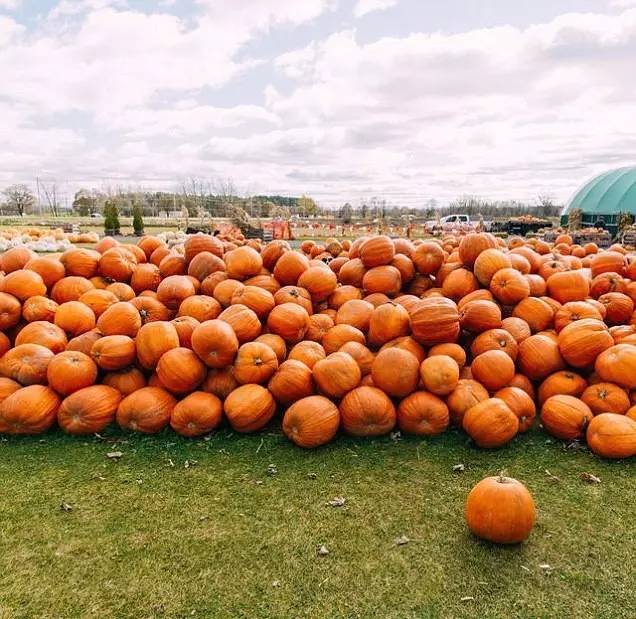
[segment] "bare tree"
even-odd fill
[[[30,209],[35,205],[36,199],[34,195],[28,186],[21,184],[15,184],[4,189],[3,193],[6,199],[7,205],[10,209],[15,210],[21,217]]]
[[[42,189],[45,199],[49,208],[54,217],[58,217],[59,213],[59,209],[58,192],[56,181],[53,181],[49,183],[41,182],[40,185]]]

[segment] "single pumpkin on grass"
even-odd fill
[[[467,498],[465,509],[465,518],[469,529],[476,536],[482,539],[499,544],[515,544],[525,541],[529,536],[536,521],[536,511],[534,501],[528,489],[520,482],[514,479],[500,475],[486,478],[473,487]]]

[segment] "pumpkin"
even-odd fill
[[[436,273],[444,262],[444,253],[439,243],[432,242],[424,242],[418,245],[412,253],[411,258],[419,274],[426,275],[431,275]]]
[[[375,386],[384,391],[387,395],[397,398],[403,398],[415,391],[418,385],[420,364],[417,358],[411,352],[395,347],[380,350],[372,364],[371,373]]]
[[[91,348],[90,355],[97,365],[102,369],[109,371],[121,369],[133,363],[136,357],[136,350],[135,341],[130,337],[123,335],[113,335],[102,337],[95,341]]]
[[[496,299],[505,305],[515,305],[530,295],[530,286],[528,281],[520,272],[513,268],[505,268],[499,270],[492,276],[489,288]]]
[[[22,307],[22,317],[28,322],[42,321],[53,322],[55,318],[56,311],[59,306],[55,301],[43,296],[37,296],[29,298],[25,301]]]
[[[420,364],[420,375],[422,382],[426,389],[436,395],[447,395],[455,389],[459,380],[459,367],[456,361],[452,358],[446,355],[436,355],[427,358]]]
[[[334,321],[328,314],[312,314],[309,318],[309,326],[305,334],[305,339],[309,341],[321,342],[326,332],[334,325]]]
[[[14,296],[0,291],[0,330],[5,331],[17,325],[20,320],[22,309],[20,302]]]
[[[519,349],[517,359],[518,367],[522,373],[532,380],[541,380],[553,373],[564,368],[565,364],[563,358],[560,353],[558,344],[552,339],[546,335],[536,334],[526,339],[519,344]]]
[[[381,293],[391,297],[398,294],[402,285],[402,280],[400,271],[393,266],[388,265],[384,266],[380,266],[369,269],[365,274],[363,278],[362,285],[367,294]]]
[[[314,387],[311,369],[300,361],[293,359],[289,359],[283,362],[270,379],[268,385],[268,389],[279,403],[284,404],[288,404],[309,396],[314,393]]]
[[[344,324],[336,325],[327,331],[321,342],[322,346],[327,354],[338,351],[345,343],[354,341],[362,344],[366,344],[366,339],[363,333],[354,327]]]
[[[130,367],[115,371],[106,373],[102,379],[102,384],[115,388],[124,396],[126,396],[146,386],[146,381],[145,377],[141,371],[135,367]]]
[[[66,349],[68,351],[79,351],[90,356],[90,354],[93,344],[103,336],[95,329],[94,329],[69,340]]]
[[[272,418],[276,409],[276,403],[271,393],[265,388],[259,385],[247,384],[238,387],[227,396],[223,406],[227,419],[234,430],[241,433],[248,433],[257,431],[263,428]]]
[[[0,404],[10,395],[23,387],[20,384],[14,380],[4,377],[0,377]]]
[[[531,331],[529,326],[523,319],[516,317],[507,317],[502,320],[501,328],[509,333],[517,343],[519,343],[531,335]]]
[[[232,364],[239,347],[239,342],[233,329],[228,323],[218,319],[209,321],[205,321],[195,328],[192,334],[192,348],[208,367],[219,368]]]
[[[231,304],[233,296],[236,292],[242,289],[245,285],[237,280],[233,279],[227,279],[218,283],[215,287],[213,293],[214,298],[225,308]]]
[[[586,403],[594,415],[605,413],[625,414],[631,405],[629,395],[624,389],[613,383],[599,382],[588,386],[579,398]]]
[[[0,433],[21,435],[26,434],[40,434],[50,429],[55,422],[58,409],[60,405],[60,398],[53,390],[45,386],[32,384],[16,391],[4,399],[0,405]]]
[[[479,255],[484,251],[497,247],[497,241],[495,237],[488,233],[469,233],[462,238],[459,245],[459,257],[463,264],[469,267],[473,267]]]
[[[339,398],[349,391],[355,388],[360,382],[362,375],[359,367],[355,360],[348,354],[343,352],[336,352],[319,361],[313,366],[312,372],[314,380],[321,392],[333,398]]]
[[[388,236],[380,235],[364,241],[361,246],[359,255],[362,262],[366,268],[370,268],[389,264],[393,259],[395,255],[395,248],[392,240]]]
[[[122,399],[122,394],[114,388],[104,385],[92,385],[77,390],[63,400],[57,412],[57,418],[58,424],[63,431],[69,434],[78,435],[92,434],[101,432],[114,420],[117,409]]]
[[[165,305],[155,298],[147,296],[139,296],[128,302],[136,308],[140,316],[142,324],[144,324],[155,321],[167,321],[171,318],[172,313]]]
[[[427,297],[421,301],[410,315],[412,334],[417,341],[426,346],[442,343],[456,342],[460,333],[459,313],[456,305],[452,300],[441,297]]]
[[[210,296],[214,296],[215,291],[218,285],[222,282],[228,280],[227,274],[223,271],[218,271],[213,273],[204,279],[201,283],[200,290],[201,294],[204,294]]]
[[[249,342],[244,344],[239,349],[234,364],[234,376],[238,383],[242,384],[251,383],[261,384],[269,380],[278,367],[278,360],[276,355],[272,348],[263,343],[255,342]]]
[[[51,297],[56,303],[60,304],[69,301],[77,300],[87,291],[95,288],[94,284],[87,278],[76,276],[67,276],[56,282],[51,291]]]
[[[160,387],[147,386],[127,396],[121,400],[116,412],[116,420],[119,426],[123,429],[149,434],[157,433],[163,430],[169,423],[172,412],[177,402],[172,394]]]
[[[443,433],[449,425],[449,409],[442,399],[425,391],[415,391],[402,400],[397,408],[397,424],[402,432],[423,436],[433,436]]]
[[[585,273],[580,270],[553,273],[547,280],[547,290],[550,297],[563,304],[568,302],[584,300],[590,293],[590,282]]]
[[[169,350],[180,346],[180,342],[177,330],[171,322],[165,321],[155,321],[143,325],[139,330],[136,337],[137,359],[142,367],[150,370],[155,369],[162,355]]]
[[[476,277],[481,285],[488,287],[492,278],[497,271],[506,268],[512,268],[512,264],[510,258],[499,249],[492,248],[481,251],[475,259],[473,269]]]
[[[628,344],[617,344],[606,349],[596,358],[595,369],[602,380],[615,383],[629,390],[636,389],[636,346]]]
[[[301,274],[298,280],[298,286],[304,288],[310,293],[311,297],[314,302],[320,302],[325,300],[335,291],[338,281],[336,276],[329,268],[315,266],[311,266]]]
[[[448,343],[450,344],[439,344],[430,348],[428,352],[428,356],[446,355],[454,359],[458,365],[460,369],[464,367],[467,359],[466,352],[463,347],[457,344]],[[424,360],[424,355],[420,360],[420,362]]]
[[[66,275],[66,271],[64,265],[61,260],[58,260],[52,257],[38,256],[27,263],[24,268],[38,273],[47,289],[51,289],[54,284]]]
[[[567,326],[576,321],[586,319],[593,319],[601,321],[604,319],[598,309],[591,304],[585,301],[580,301],[576,302],[569,302],[562,305],[555,314],[554,319],[554,328],[558,334]]]
[[[383,435],[388,433],[394,428],[396,421],[396,413],[394,405],[384,392],[374,387],[362,386],[349,391],[340,403],[339,407],[343,429],[349,434],[362,437]]]
[[[346,324],[356,328],[365,333],[368,331],[371,318],[375,308],[372,304],[367,301],[360,299],[351,299],[342,304],[337,310],[335,322],[337,325],[342,324]]]
[[[517,387],[511,386],[499,390],[494,395],[494,397],[502,400],[519,419],[519,432],[526,432],[531,428],[536,416],[536,407],[533,399],[524,390]]]
[[[54,324],[61,328],[69,337],[74,337],[91,330],[95,327],[96,323],[95,314],[91,308],[78,301],[71,301],[59,305],[55,313]]]
[[[118,298],[110,291],[103,289],[92,289],[81,295],[78,301],[92,310],[95,317],[98,318],[111,306],[118,302]],[[75,303],[72,300],[70,303]]]
[[[226,322],[232,327],[240,343],[250,342],[260,335],[262,327],[257,315],[249,308],[240,304],[228,306],[219,316],[219,320]]]
[[[125,282],[129,281],[136,266],[137,261],[133,254],[125,248],[118,246],[107,250],[102,255],[99,261],[99,274],[114,281]]]
[[[453,300],[457,301],[469,294],[479,289],[479,282],[472,272],[463,268],[459,268],[449,273],[444,279],[442,285],[442,291],[444,296]]]
[[[502,322],[501,309],[496,303],[486,300],[475,300],[463,306],[459,311],[459,317],[461,328],[472,333],[481,333],[488,330],[500,328]]]
[[[217,318],[221,312],[221,306],[214,298],[204,295],[193,295],[183,300],[179,307],[177,314],[178,317],[185,316],[189,316],[194,318],[200,322]]]
[[[225,272],[225,263],[220,257],[213,254],[210,252],[204,251],[199,253],[192,259],[188,262],[187,275],[194,277],[202,283],[206,278],[214,273],[221,272]]]
[[[12,247],[2,254],[0,254],[0,271],[4,271],[6,273],[10,273],[23,268],[33,259],[37,258],[37,254],[26,247]]]
[[[294,303],[284,303],[275,307],[270,313],[267,320],[267,326],[270,332],[280,336],[288,343],[294,344],[300,342],[304,337],[310,325],[309,316],[306,310],[302,307]]]
[[[49,349],[55,353],[61,352],[65,349],[68,342],[64,331],[54,324],[44,321],[35,321],[24,326],[15,338],[15,346],[32,343],[39,344]]]
[[[627,416],[613,413],[603,413],[593,418],[587,427],[586,438],[588,446],[595,454],[605,458],[615,459],[628,458],[636,455],[636,421]]]
[[[536,297],[528,297],[517,304],[513,309],[512,316],[524,320],[528,325],[533,333],[545,330],[552,326],[554,319],[554,313],[552,308],[544,301]]]
[[[397,338],[408,335],[410,328],[410,319],[407,310],[402,306],[396,303],[389,302],[380,305],[373,310],[370,317],[368,335],[369,345],[377,347]]]
[[[613,346],[613,339],[606,325],[602,321],[593,319],[582,319],[569,324],[561,330],[558,336],[558,346],[562,356],[569,365],[579,368],[591,365],[602,352]]]
[[[256,275],[260,272],[263,266],[262,258],[258,252],[252,248],[247,246],[242,246],[227,252],[224,256],[226,271],[229,277],[240,281]]]
[[[594,277],[590,285],[589,297],[596,299],[605,294],[612,292],[623,293],[627,293],[627,285],[623,277],[616,273],[612,272],[608,272]]]
[[[539,404],[543,404],[543,402],[554,395],[568,395],[579,398],[588,385],[587,381],[580,375],[571,371],[565,370],[556,372],[548,376],[541,384],[538,391],[538,398]]]
[[[37,272],[25,269],[20,269],[7,274],[3,279],[1,283],[2,291],[15,297],[22,302],[33,296],[42,296],[46,294],[47,288],[42,278]]]
[[[607,325],[619,325],[628,323],[634,311],[634,303],[632,299],[625,294],[617,292],[610,292],[598,297],[598,301],[602,303],[606,308],[606,313],[604,319]]]
[[[336,434],[340,423],[340,413],[337,406],[327,398],[320,396],[309,396],[297,401],[288,408],[283,418],[283,430],[286,436],[298,446],[306,448],[314,448],[325,444],[332,440]]]
[[[591,410],[584,402],[577,398],[567,395],[554,395],[547,399],[542,405],[540,417],[542,425],[548,433],[557,438],[564,440],[573,440],[582,438],[585,433],[587,426],[593,417]]]
[[[6,377],[16,381],[22,385],[43,384],[46,382],[46,375],[49,363],[54,358],[54,354],[48,347],[33,343],[19,344],[4,354],[0,360],[0,374]]]
[[[222,420],[222,402],[216,395],[202,391],[195,391],[176,404],[172,411],[170,425],[177,434],[188,437],[197,437],[213,431],[219,426]]]
[[[157,289],[157,297],[160,302],[170,309],[177,309],[184,299],[195,294],[196,290],[193,282],[187,276],[179,275],[171,275],[162,280]]]
[[[177,394],[181,394],[188,393],[194,390],[202,383],[206,376],[206,371],[205,366],[196,353],[187,348],[177,347],[166,351],[161,357],[156,367],[157,375],[162,385],[171,392]]]
[[[474,379],[481,383],[490,391],[496,391],[509,384],[515,373],[515,365],[512,359],[506,352],[499,350],[489,350],[475,357],[471,365],[471,371]]]
[[[142,325],[142,319],[139,311],[133,304],[124,301],[120,301],[109,306],[100,316],[97,321],[97,329],[104,335],[123,335],[134,338]]]
[[[480,402],[466,411],[463,417],[462,425],[464,430],[479,447],[488,448],[495,448],[503,446],[515,437],[519,430],[519,419],[504,401],[498,398],[490,398]]]
[[[50,387],[62,395],[68,395],[80,389],[93,385],[97,378],[97,367],[94,361],[86,354],[76,351],[65,351],[56,355],[50,361],[47,368],[47,381]]]
[[[211,393],[223,400],[235,389],[239,386],[233,374],[233,365],[221,368],[210,368],[204,381],[201,386],[201,389],[206,392]]]
[[[326,357],[325,351],[321,344],[311,341],[302,341],[295,345],[291,350],[288,356],[288,359],[296,360],[301,362],[311,369],[315,364],[318,361]],[[351,344],[359,345],[359,344],[351,342]]]
[[[223,245],[220,239],[210,235],[200,234],[190,235],[184,243],[185,259],[189,264],[194,258],[194,257],[203,252],[208,252],[222,258],[223,254]]]
[[[274,269],[273,274],[277,281],[283,286],[296,285],[301,274],[309,268],[309,261],[306,256],[296,251],[290,251],[284,253],[276,262]]]
[[[269,333],[265,333],[256,338],[255,342],[263,343],[273,350],[277,358],[279,364],[283,362],[287,357],[287,347],[285,341],[280,336]]]
[[[606,251],[593,255],[590,265],[592,277],[595,277],[603,273],[612,272],[622,275],[624,272],[626,263],[624,254],[614,251]]]
[[[536,519],[536,512],[532,495],[522,483],[512,478],[501,476],[485,478],[473,487],[467,498],[465,508],[465,518],[469,529],[473,535],[485,540],[499,544],[516,544],[524,541],[529,537]]]

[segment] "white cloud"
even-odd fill
[[[610,4],[612,7],[619,8],[628,8],[635,7],[636,5],[636,0],[610,0]]]
[[[357,0],[356,4],[354,7],[354,15],[357,19],[372,12],[385,10],[394,6],[397,4],[398,0]]]
[[[21,0],[0,0],[0,9],[10,10],[9,11],[17,9],[21,2]]]
[[[121,0],[60,0],[54,13],[30,29],[7,17],[0,17],[0,68],[4,95],[0,100],[0,185],[45,176],[88,185],[111,179],[169,188],[184,176],[233,177],[237,185],[261,193],[311,193],[328,205],[378,194],[403,205],[422,205],[427,198],[450,199],[463,192],[501,198],[529,198],[547,189],[563,199],[587,176],[609,167],[632,163],[635,146],[633,59],[636,55],[636,10],[593,14],[565,14],[545,23],[465,30],[454,34],[421,32],[371,39],[362,19],[356,28],[321,35],[319,22],[292,32],[300,47],[276,55],[295,27],[315,20],[335,6],[333,0],[246,0],[230,4],[216,0],[198,0],[196,13],[180,16],[157,9],[143,14]]]

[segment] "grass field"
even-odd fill
[[[273,617],[413,618],[442,617],[583,617],[632,618],[636,616],[636,576],[632,566],[636,550],[636,478],[633,462],[604,462],[586,452],[566,449],[537,431],[517,439],[512,445],[495,452],[478,451],[456,431],[435,440],[402,439],[354,440],[341,437],[328,447],[310,453],[294,447],[274,428],[262,435],[239,436],[226,429],[206,440],[187,441],[168,433],[149,437],[110,434],[107,440],[70,438],[57,433],[31,438],[10,438],[0,443],[0,617]],[[463,521],[463,505],[467,492],[479,479],[502,469],[526,483],[534,494],[540,515],[530,541],[518,547],[496,547],[470,537]],[[600,477],[601,483],[587,483],[579,477],[585,471]],[[337,496],[346,498],[342,508],[326,505]],[[124,453],[118,462],[107,457],[112,450]],[[396,546],[395,539],[405,535],[411,542]],[[321,544],[330,551],[325,557],[316,553]],[[461,462],[465,472],[452,471]]]

